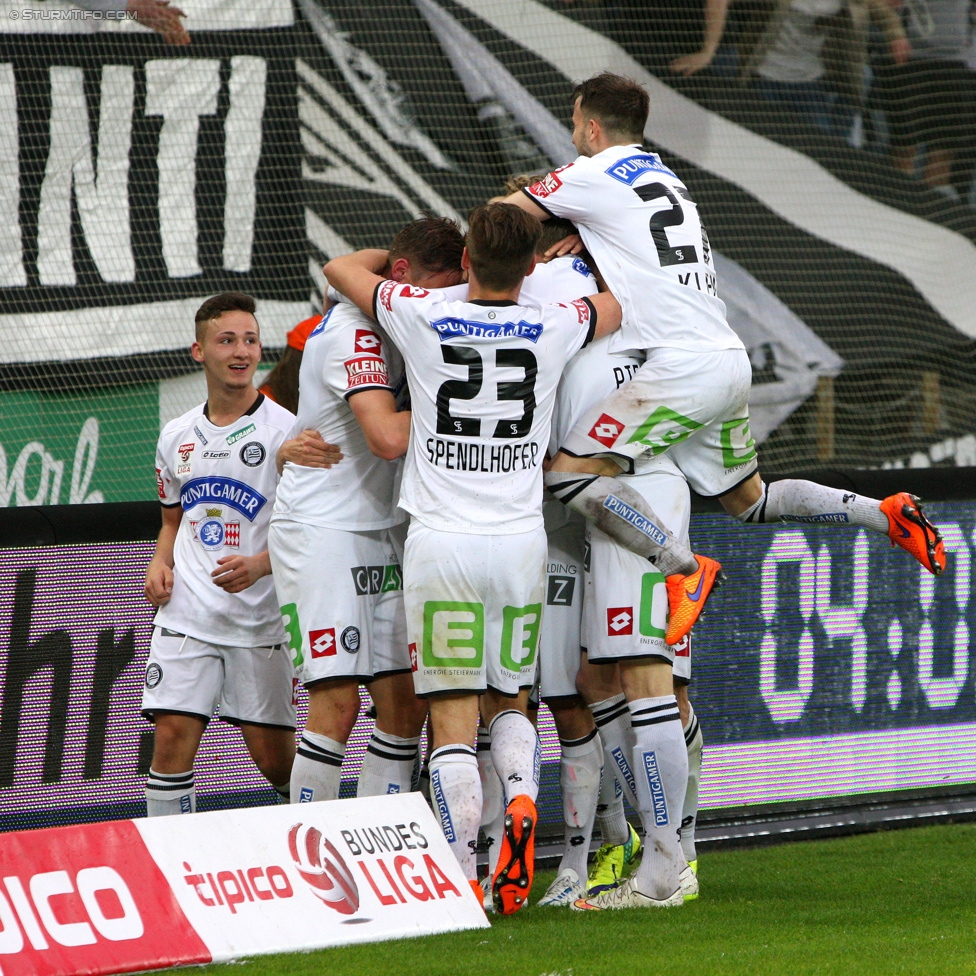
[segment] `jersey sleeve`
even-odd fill
[[[175,480],[164,449],[163,439],[157,443],[155,465],[157,491],[160,502],[163,507],[172,508],[180,505],[179,485]]]
[[[593,188],[585,177],[585,168],[577,163],[570,163],[551,172],[538,182],[521,191],[551,216],[568,219],[575,222],[582,216],[591,211],[593,206]]]
[[[323,382],[336,396],[347,399],[356,393],[372,389],[391,389],[389,355],[379,331],[366,327],[361,316],[359,321],[353,321],[344,325],[332,338],[328,357],[323,366]]]
[[[593,340],[597,323],[597,313],[595,307],[589,298],[584,296],[570,303],[549,306],[547,311],[553,315],[555,328],[564,341],[566,362]]]
[[[378,285],[374,294],[373,305],[374,317],[386,331],[394,342],[402,349],[410,343],[410,333],[429,305],[435,302],[444,300],[444,293],[390,280],[385,280]]]

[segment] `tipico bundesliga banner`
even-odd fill
[[[8,834],[0,848],[0,970],[6,976],[64,976],[126,973],[254,955],[488,927],[487,919],[428,807],[419,794],[400,795],[77,826]]]

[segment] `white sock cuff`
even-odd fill
[[[614,721],[627,713],[627,705],[625,697],[623,693],[592,704],[588,706],[594,718],[595,723],[598,729]]]
[[[516,709],[509,709],[498,713],[490,722],[488,728],[489,737],[493,736],[493,731],[499,721],[503,719],[507,721],[512,721],[513,719],[505,717],[514,716],[523,720],[531,725],[529,719]]]
[[[595,752],[602,752],[603,744],[597,729],[593,729],[589,734],[581,738],[573,740],[560,740],[560,746],[562,755],[567,758],[573,758],[585,756]]]
[[[341,766],[346,750],[346,746],[324,735],[306,730],[302,734],[297,750],[297,755],[328,765]]]
[[[663,696],[639,699],[628,703],[628,707],[631,717],[631,724],[635,731],[639,729],[673,721],[680,723],[680,714],[678,709],[676,697],[671,694]]]
[[[689,714],[687,723],[683,723],[683,727],[686,744],[690,746],[695,738],[700,735],[700,724],[693,708],[689,702]]]
[[[186,772],[173,774],[162,774],[150,768],[146,781],[146,789],[162,793],[168,793],[185,792],[193,788],[195,784],[193,769]]]
[[[432,751],[429,758],[429,766],[432,770],[440,766],[452,763],[466,765],[472,765],[477,769],[477,758],[475,749],[465,744],[458,743],[445,745]]]
[[[420,736],[407,738],[397,736],[374,729],[367,747],[367,752],[389,761],[413,763],[415,761],[420,740]]]
[[[768,492],[768,488],[765,482],[761,482],[761,494],[759,499],[744,511],[735,516],[742,524],[757,523],[761,523],[765,521],[765,510]]]

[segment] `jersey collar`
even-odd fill
[[[264,393],[260,393],[250,408],[243,414],[241,418],[252,415],[256,412],[265,399]],[[203,407],[203,415],[214,427],[209,415],[209,403],[207,400]],[[237,423],[235,419],[229,427],[234,423]]]

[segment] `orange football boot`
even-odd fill
[[[893,546],[897,544],[911,554],[931,573],[938,576],[943,572],[946,566],[944,544],[938,529],[924,516],[918,497],[905,492],[886,497],[880,504],[881,511],[887,516],[889,524],[888,534]]]
[[[495,872],[492,881],[492,896],[496,911],[500,914],[512,914],[527,905],[534,875],[534,834],[537,821],[537,812],[535,804],[527,795],[521,794],[514,797],[506,809],[503,837]]]
[[[667,577],[666,582],[669,607],[669,620],[665,640],[668,645],[674,645],[690,632],[696,622],[711,592],[719,587],[724,579],[719,562],[705,556],[695,555],[699,567],[695,573],[688,575],[675,574]]]

